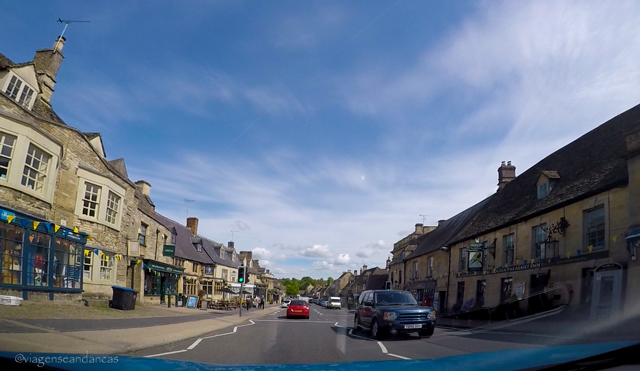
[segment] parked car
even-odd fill
[[[325,307],[326,307],[327,301],[326,299],[320,299],[319,305]]]
[[[287,312],[286,316],[287,318],[298,317],[303,317],[309,320],[309,310],[308,303],[303,300],[294,300],[290,302],[287,308]]]
[[[433,308],[420,306],[410,292],[397,290],[371,290],[360,293],[358,304],[354,318],[354,331],[360,328],[369,330],[372,338],[380,339],[389,333],[410,333],[417,332],[422,337],[430,337],[433,333],[435,328],[436,312]]]
[[[341,298],[339,297],[330,297],[326,304],[326,307],[330,309],[341,309]]]
[[[282,303],[281,308],[287,308],[291,302],[291,299],[284,299]]]

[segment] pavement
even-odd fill
[[[264,310],[253,309],[248,311],[243,310],[240,318],[238,310],[230,311],[203,310],[181,307],[167,308],[158,306],[152,309],[164,311],[164,316],[140,318],[123,318],[119,319],[94,317],[94,319],[70,318],[0,318],[0,350],[13,352],[48,353],[105,354],[117,354],[168,344],[204,334],[264,316],[281,308],[275,305],[267,305]],[[125,316],[139,308],[132,311],[123,311],[113,310]],[[67,308],[72,312],[76,308]]]

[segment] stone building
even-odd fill
[[[420,237],[432,231],[437,227],[431,226],[425,226],[421,223],[416,223],[414,231],[394,244],[394,248],[391,252],[391,261],[388,263],[389,275],[388,279],[391,283],[391,289],[401,289],[405,284],[404,278],[405,276],[405,259],[417,248],[416,240]]]
[[[119,160],[108,161],[99,134],[84,133],[68,125],[54,112],[51,103],[57,73],[63,60],[62,50],[66,40],[60,37],[51,49],[37,50],[32,61],[18,64],[0,54],[0,146],[0,203],[3,209],[3,229],[13,237],[3,240],[2,288],[27,299],[79,298],[83,291],[86,297],[110,295],[112,284],[125,285],[128,264],[128,241],[135,241],[136,217],[135,186],[118,168]]]

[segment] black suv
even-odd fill
[[[371,290],[360,293],[354,320],[354,331],[360,328],[369,329],[373,338],[379,339],[388,333],[407,333],[418,332],[421,337],[429,337],[434,333],[436,312],[433,308],[420,306],[410,292],[391,290]]]

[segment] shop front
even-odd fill
[[[419,304],[425,306],[433,306],[439,309],[439,297],[436,293],[436,286],[437,288],[436,280],[424,280],[410,283],[407,286],[407,291],[411,292]]]
[[[168,295],[174,296],[178,294],[177,288],[178,286],[178,282],[183,273],[184,268],[161,262],[148,259],[144,259],[144,295],[146,301],[164,304]]]
[[[77,228],[71,229],[59,226],[50,222],[7,209],[0,209],[0,261],[1,273],[0,290],[2,294],[21,297],[25,300],[52,300],[66,296],[74,296],[81,297],[83,285],[82,274],[84,247],[89,237],[86,233],[79,232]]]

